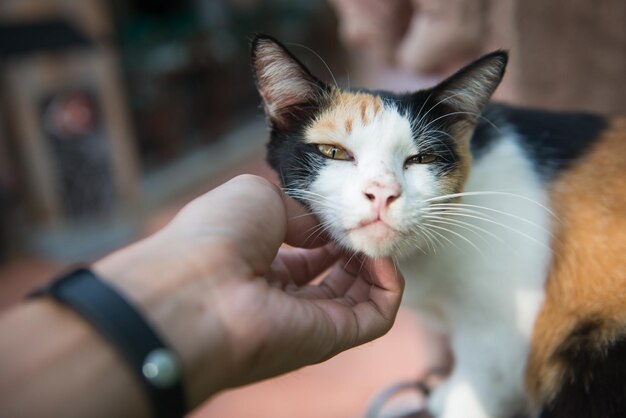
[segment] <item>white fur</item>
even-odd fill
[[[329,160],[309,189],[320,197],[312,206],[336,240],[347,247],[376,257],[403,251],[413,253],[399,264],[407,281],[406,302],[436,318],[449,331],[456,365],[451,376],[431,397],[430,406],[438,418],[504,418],[527,407],[523,387],[523,376],[532,328],[543,299],[543,287],[551,254],[549,249],[551,220],[546,192],[516,141],[515,133],[507,132],[490,151],[474,164],[464,192],[498,191],[497,195],[474,195],[463,197],[460,203],[487,207],[492,209],[474,209],[489,216],[489,221],[459,216],[465,227],[444,223],[432,224],[445,229],[430,229],[439,242],[436,248],[426,246],[427,239],[417,232],[415,225],[427,223],[427,199],[438,196],[439,186],[428,165],[403,166],[405,159],[419,152],[411,137],[410,122],[393,108],[387,107],[367,126],[357,125],[342,142],[355,158],[353,162]],[[401,185],[403,195],[391,204],[384,220],[397,232],[390,238],[346,231],[373,214],[372,204],[363,196],[363,189],[373,181],[395,182]],[[419,254],[418,248],[428,253]]]

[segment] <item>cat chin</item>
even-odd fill
[[[394,241],[382,246],[378,243],[362,243],[359,245],[352,242],[344,246],[351,251],[359,253],[371,258],[393,257],[394,260],[401,260],[419,252],[419,247],[410,246]]]
[[[382,246],[378,244],[374,243],[360,243],[350,242],[347,247],[352,251],[362,254],[368,257],[375,258],[379,258],[391,256],[393,254],[395,254],[393,246]]]
[[[341,237],[336,237],[336,241],[342,246],[350,251],[357,252],[372,258],[388,257],[392,256],[396,259],[403,259],[414,254],[425,251],[428,247],[425,241],[420,243],[418,239],[414,236],[409,240],[405,235],[392,230],[388,234],[383,232],[378,236],[367,230],[348,231]]]
[[[366,255],[370,257],[377,258],[389,256],[397,253],[398,245],[398,233],[391,228],[380,223],[376,223],[363,227],[350,230],[346,232],[346,246],[352,250]]]

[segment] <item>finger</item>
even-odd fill
[[[348,290],[353,284],[357,277],[357,276],[347,271],[345,267],[345,263],[341,262],[335,265],[324,279],[319,286],[321,291],[324,292],[324,296],[329,299],[333,299],[342,298]]]
[[[372,284],[361,276],[356,278],[355,279],[350,287],[346,291],[344,295],[342,296],[341,301],[349,306],[355,306],[365,301],[369,301],[369,294],[372,288]]]
[[[216,244],[234,255],[243,257],[254,270],[254,274],[262,275],[271,263],[284,239],[287,228],[286,211],[282,192],[274,185],[264,178],[250,175],[243,175],[234,178],[191,202],[179,213],[172,223],[172,228],[187,230],[188,234],[204,242]]]
[[[354,343],[361,344],[384,335],[392,326],[399,308],[404,287],[404,278],[389,259],[372,260],[368,259],[360,268],[359,276],[341,300],[352,307],[352,311],[356,319],[358,330]],[[356,263],[349,263],[345,270],[355,273]]]
[[[352,274],[357,275],[363,275],[363,277],[375,286],[388,291],[401,294],[404,289],[404,279],[401,273],[391,259],[387,258],[374,259],[368,258],[364,259],[353,259],[345,265],[345,269]]]
[[[356,306],[355,313],[365,331],[363,336],[366,340],[373,337],[369,334],[375,335],[386,327],[391,325],[394,321],[400,305],[404,288],[404,278],[390,259],[380,259],[376,260],[368,260],[364,278],[368,279],[372,285],[370,289],[367,301]]]
[[[369,260],[366,273],[373,286],[370,293],[370,298],[379,311],[384,315],[388,317],[394,317],[398,310],[404,289],[405,282],[401,273],[390,259],[384,257],[383,259]]]
[[[295,247],[314,248],[327,244],[329,240],[328,236],[320,225],[318,220],[314,214],[309,211],[306,207],[292,198],[281,192],[287,213],[287,230],[285,238],[285,242],[290,245]]]
[[[368,295],[371,282],[366,264],[368,259],[364,256],[359,254],[358,255],[343,253],[343,259],[334,270],[329,273],[322,283],[328,292],[326,296],[341,300],[350,306],[354,306],[359,302],[365,300],[364,297]]]
[[[323,282],[327,288],[320,286],[306,286],[291,294],[308,299],[326,313],[323,317],[325,321],[330,321],[336,331],[335,335],[337,339],[331,354],[368,342],[385,334],[392,326],[398,311],[404,286],[404,280],[391,261],[387,259],[377,260],[367,259],[362,263],[353,259],[346,264],[337,263]],[[353,292],[354,298],[346,297],[349,292]],[[333,288],[330,293],[328,287]]]
[[[352,257],[346,261],[343,267],[344,271],[349,275],[354,277],[349,287],[345,288],[343,295],[337,295],[337,299],[350,306],[355,306],[359,303],[370,300],[370,293],[378,278],[374,276],[371,271],[373,260],[362,257]],[[395,268],[394,273],[395,276]]]
[[[306,284],[323,272],[336,262],[340,255],[340,251],[334,245],[330,244],[325,246],[314,249],[284,248],[280,249],[277,258],[283,268],[284,268],[282,277],[276,277],[285,282],[290,282],[299,285]]]
[[[289,293],[299,298],[312,299],[337,300],[343,297],[348,289],[350,288],[357,277],[353,273],[346,271],[344,262],[339,261],[334,264],[318,285],[308,285],[300,287],[296,289],[290,289]]]

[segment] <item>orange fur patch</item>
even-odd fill
[[[333,131],[337,129],[335,121],[331,120],[325,120],[321,122],[319,127],[320,129]]]
[[[450,172],[439,178],[440,185],[442,194],[450,194],[462,191],[463,187],[466,182],[469,175],[473,159],[470,148],[470,141],[473,131],[474,125],[470,125],[463,122],[452,127],[451,135],[456,139],[453,146],[459,157],[458,164],[458,169]],[[453,201],[460,201],[462,197],[457,197]]]
[[[474,130],[475,124],[469,125],[464,122],[452,127],[452,136],[457,139],[455,142],[455,147],[459,157],[460,170],[458,172],[457,184],[461,185],[465,183],[469,175],[473,159],[470,147],[470,141]]]
[[[382,105],[382,101],[380,100],[375,100],[373,104],[374,108],[373,110],[374,114],[375,115],[376,115],[380,112]]]
[[[367,116],[367,102],[365,101],[363,101],[360,103],[361,119],[364,125],[370,124],[369,123]]]
[[[568,371],[567,366],[557,353],[573,331],[586,321],[598,321],[603,327],[594,335],[599,349],[604,348],[626,328],[626,158],[626,119],[615,119],[589,154],[553,182],[550,193],[552,206],[558,217],[553,244],[554,256],[546,287],[545,302],[534,327],[529,361],[526,372],[527,387],[537,406],[548,402],[557,395]]]
[[[352,119],[346,119],[344,123],[344,125],[346,133],[350,134],[352,131],[352,126],[353,122]]]
[[[349,93],[336,90],[332,95],[331,103],[326,111],[321,114],[308,128],[306,132],[306,142],[311,143],[321,143],[338,142],[347,135],[351,134],[356,123],[364,126],[373,122],[383,109],[382,99],[378,96],[365,93]]]

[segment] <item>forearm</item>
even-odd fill
[[[0,318],[0,412],[0,416],[23,417],[39,416],[62,417],[132,416],[132,417],[150,416],[150,406],[138,380],[126,365],[116,348],[98,334],[90,325],[71,310],[47,297],[19,304]],[[218,343],[223,343],[219,323],[211,311],[202,308],[202,302],[193,288],[198,282],[186,276],[188,270],[166,256],[166,250],[161,243],[148,240],[110,256],[94,265],[92,269],[135,306],[155,329],[180,356],[183,364],[183,379],[189,407],[193,407],[219,389],[224,380],[221,365],[226,364]],[[175,249],[167,248],[170,257]]]
[[[40,299],[24,303],[14,308],[0,319],[0,332],[3,337],[0,343],[0,416],[15,417],[75,417],[148,416],[148,405],[138,383],[124,364],[118,353],[73,312],[48,299]]]
[[[233,361],[227,342],[227,334],[218,311],[215,307],[220,292],[218,288],[229,275],[217,266],[222,259],[220,247],[208,245],[201,261],[188,256],[188,251],[180,245],[172,244],[166,233],[161,233],[107,257],[96,263],[93,268],[98,275],[118,289],[138,308],[155,330],[180,357],[183,369],[183,383],[188,407],[193,408],[216,392],[235,383],[227,380]],[[208,278],[206,272],[211,272]]]

